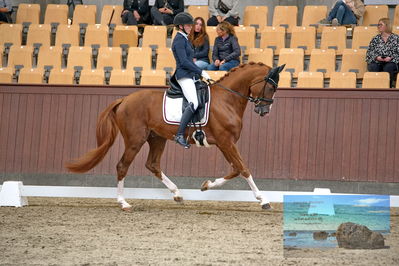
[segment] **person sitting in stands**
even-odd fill
[[[205,22],[202,17],[197,17],[194,21],[194,26],[191,31],[188,37],[194,49],[194,55],[193,59],[195,64],[202,69],[206,69],[209,64],[209,37],[206,31]]]
[[[212,57],[213,63],[208,66],[207,70],[215,70],[228,71],[232,68],[238,66],[240,62],[241,49],[236,36],[235,35],[234,26],[227,22],[223,21],[218,25],[216,29],[218,37],[216,37],[213,49]]]
[[[207,22],[208,27],[209,26],[216,26],[223,21],[226,21],[235,26],[238,26],[240,17],[239,19],[238,5],[239,1],[237,0],[209,0],[209,10],[211,14],[211,16]]]
[[[319,23],[329,25],[336,26],[343,25],[356,24],[363,15],[365,11],[364,3],[360,0],[338,0],[334,5],[327,18],[320,21]]]
[[[184,0],[156,0],[153,7],[151,9],[151,14],[154,25],[169,25],[173,24],[174,17],[178,14],[184,11]]]
[[[150,10],[149,5],[149,1],[147,0],[124,0],[124,4],[123,2],[124,9],[121,15],[122,17],[122,22],[127,25],[147,24],[151,24]]]
[[[12,5],[11,0],[0,0],[0,23],[12,23],[11,15],[12,11]]]
[[[381,18],[378,23],[378,28],[379,34],[374,37],[371,41],[368,48],[366,56],[366,61],[368,64],[368,71],[373,72],[388,72],[390,76],[391,87],[394,87],[395,77],[398,72],[399,54],[399,35],[392,33],[392,29],[389,18]]]

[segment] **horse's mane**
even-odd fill
[[[223,80],[227,77],[232,73],[238,70],[239,69],[243,68],[249,65],[253,65],[264,66],[270,68],[270,67],[261,62],[252,62],[252,61],[245,64],[241,64],[238,66],[233,68],[229,71],[222,77],[218,80],[216,81],[219,82]]]

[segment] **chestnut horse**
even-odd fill
[[[176,185],[161,171],[160,162],[167,140],[172,140],[177,130],[177,126],[167,124],[163,121],[162,104],[164,91],[158,90],[140,90],[110,104],[99,116],[96,129],[97,148],[90,151],[77,160],[67,163],[66,167],[72,172],[83,173],[95,167],[104,157],[114,142],[119,130],[123,137],[125,145],[125,151],[117,166],[118,183],[117,188],[117,200],[123,210],[130,210],[131,206],[125,200],[123,195],[124,179],[133,160],[145,142],[149,143],[149,154],[145,165],[155,176],[161,180],[174,195],[174,200],[178,202],[183,199]],[[256,198],[264,209],[271,208],[269,201],[261,194],[254,182],[251,173],[244,163],[238,150],[236,144],[240,136],[242,128],[242,120],[248,101],[255,102],[255,112],[262,116],[269,112],[277,86],[279,75],[285,65],[272,69],[264,64],[251,62],[234,68],[217,82],[211,85],[212,101],[210,107],[209,121],[203,129],[206,135],[208,143],[217,146],[233,169],[229,174],[212,182],[208,180],[203,183],[201,189],[203,191],[221,186],[229,180],[241,174],[246,179]]]

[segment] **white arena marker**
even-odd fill
[[[28,201],[26,197],[22,196],[23,188],[23,183],[20,181],[6,181],[1,188],[0,195],[0,206],[6,206],[21,207],[27,205],[28,205]]]
[[[331,190],[328,188],[314,188],[314,194],[323,195],[327,194],[331,194]]]

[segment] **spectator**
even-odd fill
[[[239,1],[237,0],[209,0],[209,10],[211,14],[211,16],[207,22],[208,27],[209,26],[216,26],[223,21],[226,21],[235,26],[238,26],[240,17],[239,19],[238,5]]]
[[[239,57],[241,54],[240,46],[237,38],[235,35],[234,27],[229,23],[224,21],[218,25],[216,29],[218,37],[215,40],[212,56],[213,63],[208,66],[207,70],[215,70],[228,71],[232,68],[239,65],[240,61]]]
[[[12,23],[11,15],[12,11],[12,5],[11,0],[0,0],[0,23]]]
[[[358,20],[362,17],[365,11],[364,3],[360,0],[338,0],[334,5],[327,18],[320,21],[320,24],[331,24],[334,26],[354,24],[357,24]]]
[[[124,9],[121,15],[122,17],[122,21],[123,23],[128,25],[147,24],[151,24],[150,15],[149,1],[147,0],[124,0],[123,4],[124,8]]]
[[[394,87],[394,84],[396,73],[398,73],[399,53],[399,35],[392,33],[392,29],[389,18],[381,18],[378,23],[378,28],[379,34],[374,37],[371,41],[368,48],[366,56],[366,60],[368,64],[368,71],[373,72],[388,72],[390,76],[391,87]]]
[[[196,65],[203,70],[206,69],[210,62],[209,59],[209,37],[206,31],[205,22],[202,17],[197,17],[194,21],[194,26],[191,31],[188,37],[190,41],[194,48],[194,55],[193,60]]]
[[[184,11],[184,0],[156,0],[153,7],[151,9],[151,14],[154,25],[168,25],[173,24],[174,17],[178,14]]]

